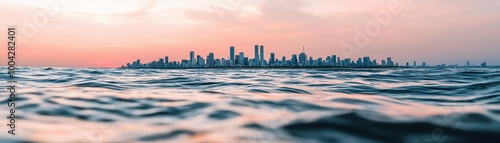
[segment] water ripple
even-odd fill
[[[16,99],[16,113],[19,109],[19,130],[27,131],[22,133],[25,139],[15,138],[1,134],[2,141],[11,142],[205,142],[400,142],[496,142],[500,137],[500,69],[410,69],[398,68],[376,69],[255,69],[165,70],[143,69],[139,70],[121,69],[53,68],[39,68],[23,67],[18,70],[19,90]],[[0,96],[0,104],[7,105],[10,101],[9,96]],[[92,136],[101,137],[100,141],[92,140]],[[7,95],[8,90],[0,90],[0,93]],[[1,106],[2,111],[8,111],[7,106]],[[0,78],[7,78],[7,74],[0,74]],[[1,68],[0,73],[6,73],[5,68]]]

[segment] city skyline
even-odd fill
[[[486,62],[482,62],[478,65],[472,64],[469,60],[464,65],[458,64],[440,64],[432,65],[424,61],[418,64],[415,60],[413,62],[409,61],[403,62],[401,64],[390,57],[380,60],[378,60],[369,56],[365,56],[357,58],[343,57],[338,56],[335,54],[324,57],[319,57],[307,56],[304,44],[302,47],[302,52],[298,54],[293,54],[289,56],[276,57],[274,52],[266,53],[269,55],[269,59],[265,59],[266,52],[265,51],[264,45],[254,45],[254,53],[253,57],[247,54],[246,57],[244,52],[238,52],[236,46],[229,46],[227,56],[229,57],[221,56],[216,56],[212,51],[205,56],[197,54],[195,51],[189,51],[189,59],[174,60],[170,60],[168,56],[166,56],[157,60],[143,62],[139,59],[121,66],[121,68],[173,68],[171,69],[180,68],[196,68],[241,67],[491,67]]]

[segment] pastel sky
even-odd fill
[[[6,43],[6,27],[13,25],[18,28],[18,65],[25,66],[90,67],[117,67],[134,60],[151,61],[168,55],[171,60],[189,59],[189,51],[195,51],[197,55],[205,56],[210,52],[215,53],[216,58],[227,58],[229,54],[229,46],[236,46],[236,52],[244,51],[248,57],[253,57],[253,46],[257,44],[265,46],[265,59],[269,59],[269,52],[274,52],[278,58],[300,53],[304,44],[308,55],[317,58],[335,54],[343,58],[348,57],[354,58],[369,56],[379,61],[389,56],[401,64],[416,60],[419,64],[424,61],[432,65],[439,64],[465,64],[468,60],[477,65],[484,61],[491,65],[500,65],[500,1],[496,0],[392,0],[400,3],[401,12],[396,14],[391,13],[391,19],[387,26],[381,27],[379,34],[369,38],[370,42],[366,47],[359,49],[359,53],[347,54],[339,47],[341,43],[354,44],[356,26],[364,30],[366,25],[377,20],[371,13],[387,10],[391,0],[173,0],[59,0],[59,4],[46,6],[42,1],[22,0],[11,1],[2,0],[0,4],[0,43]],[[1,58],[0,65],[6,65],[6,58]],[[3,50],[2,57],[7,53]]]

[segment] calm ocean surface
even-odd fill
[[[5,88],[1,90],[0,102],[2,131],[0,135],[1,142],[59,142],[63,143],[82,142],[186,142],[209,143],[266,143],[270,142],[281,143],[293,142],[304,143],[339,142],[368,143],[374,142],[411,143],[500,142],[500,69],[261,69],[151,70],[99,69],[72,68],[20,68],[16,74],[18,78],[16,106],[16,136],[7,134],[8,92]],[[0,78],[7,79],[6,68],[2,66]]]

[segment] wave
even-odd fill
[[[398,68],[378,69],[318,69],[220,70],[141,70],[68,68],[19,68],[18,77],[19,90],[16,99],[16,108],[21,111],[19,117],[21,128],[27,131],[25,136],[33,136],[39,133],[45,133],[33,139],[14,139],[4,135],[0,136],[10,142],[53,142],[52,138],[57,137],[62,141],[77,142],[89,142],[88,138],[65,133],[86,132],[85,128],[98,129],[107,137],[101,142],[310,142],[483,142],[495,142],[500,136],[500,69],[402,69]],[[1,96],[0,103],[6,105],[11,99],[7,96]],[[53,134],[53,130],[60,131],[61,134]],[[7,73],[4,68],[0,72]],[[7,94],[3,89],[0,93]]]

